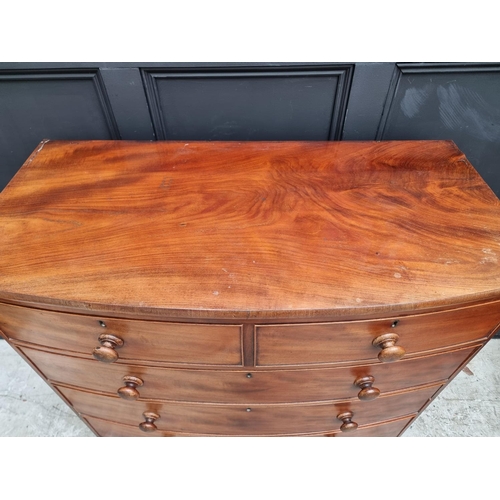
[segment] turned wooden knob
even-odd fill
[[[365,376],[363,377],[359,377],[355,380],[354,385],[358,386],[361,390],[358,394],[358,398],[363,401],[367,401],[372,400],[376,398],[380,395],[380,389],[371,386],[375,380],[373,376]]]
[[[343,432],[349,432],[354,431],[358,428],[358,424],[357,423],[352,421],[353,413],[349,411],[341,413],[336,417],[343,422],[343,423],[339,429]]]
[[[145,432],[153,432],[157,430],[157,428],[155,424],[154,425],[154,421],[160,418],[160,415],[157,414],[153,412],[144,412],[143,415],[145,419],[145,422],[140,423],[139,426],[140,429]]]
[[[398,334],[392,333],[387,333],[375,338],[372,342],[374,346],[383,349],[378,355],[378,359],[382,362],[392,362],[396,361],[400,359],[404,356],[406,352],[404,348],[400,346],[395,345],[399,338]]]
[[[137,400],[140,396],[140,394],[136,387],[142,387],[144,383],[142,379],[132,376],[124,376],[122,380],[126,383],[124,387],[119,388],[117,392],[120,397],[126,400]]]
[[[98,339],[101,345],[95,348],[92,353],[94,358],[102,362],[108,363],[112,363],[116,361],[119,357],[115,350],[117,348],[122,347],[124,343],[123,339],[113,335],[109,334],[101,334]]]

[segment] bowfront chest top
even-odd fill
[[[450,141],[346,142],[200,142],[42,141],[0,196],[0,333],[30,363],[96,434],[104,436],[273,435],[385,436],[400,434],[496,331],[500,321],[500,203],[458,148]]]

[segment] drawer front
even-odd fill
[[[68,356],[22,347],[24,353],[48,379],[55,383],[67,384],[95,391],[116,394],[118,389],[125,386],[123,376],[139,377],[144,384],[136,389],[142,399],[194,402],[246,404],[308,402],[356,398],[361,388],[354,385],[356,379],[368,376],[374,377],[373,386],[380,390],[382,394],[415,386],[442,381],[450,377],[458,367],[470,357],[477,347],[459,349],[455,351],[406,360],[391,364],[376,363],[351,367],[316,369],[232,371],[177,369],[129,365],[118,362],[108,366],[95,360]]]
[[[405,418],[395,420],[388,422],[359,428],[353,433],[338,432],[324,435],[328,437],[398,437],[405,428],[412,420],[415,416]]]
[[[91,426],[97,434],[103,437],[169,437],[200,436],[200,434],[174,433],[159,430],[152,433],[145,433],[136,426],[125,425],[93,417],[84,416],[85,419]],[[339,432],[327,434],[298,434],[305,436],[350,437],[397,437],[413,418],[413,416],[400,419],[394,420],[376,425],[360,427],[354,433],[347,433]]]
[[[152,361],[170,363],[219,365],[242,365],[242,325],[208,325],[128,320],[60,313],[0,304],[0,328],[9,339],[30,343],[52,348],[77,352],[90,355],[94,349],[99,346],[99,336],[104,333],[115,336],[123,340],[124,344],[115,350],[121,360]],[[106,327],[101,326],[102,321]]]
[[[118,397],[113,397],[62,387],[57,388],[71,403],[77,412],[86,415],[135,426],[144,421],[143,412],[154,412],[161,417],[154,422],[160,431],[202,434],[233,435],[260,435],[293,434],[323,432],[328,433],[338,431],[342,423],[336,417],[341,413],[347,411],[353,412],[353,420],[361,426],[380,422],[417,413],[440,387],[435,385],[381,397],[367,404],[358,400],[351,400],[339,403],[319,404],[260,405],[248,406],[172,403],[159,403],[135,401],[125,401]]]
[[[380,348],[372,346],[372,340],[387,333],[399,335],[397,344],[405,349],[406,356],[484,339],[500,324],[500,302],[478,306],[462,308],[444,312],[416,315],[369,321],[358,321],[331,323],[283,325],[266,325],[256,326],[256,366],[316,364],[376,361]],[[396,320],[398,325],[392,327]]]

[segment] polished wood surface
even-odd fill
[[[156,413],[152,412],[145,412],[144,411],[143,416],[145,419],[145,421],[140,423],[139,425],[139,429],[144,432],[149,433],[154,432],[158,430],[155,424],[155,421],[162,417]]]
[[[124,343],[123,339],[114,335],[106,334],[102,334],[98,336],[98,340],[101,345],[97,346],[92,352],[93,357],[99,361],[109,363],[118,361],[119,355],[116,351],[116,349],[122,347]]]
[[[170,432],[183,432],[203,434],[243,435],[265,435],[293,433],[331,432],[340,430],[342,422],[337,419],[337,415],[349,411],[354,414],[356,423],[360,426],[372,424],[393,418],[406,416],[418,412],[441,386],[434,385],[381,397],[369,403],[353,400],[335,403],[272,405],[226,405],[125,401],[117,396],[106,396],[64,387],[57,387],[80,413],[126,424],[139,426],[144,420],[143,411],[153,412],[161,416],[153,423],[158,429]]]
[[[143,433],[137,426],[125,425],[119,423],[88,416],[84,416],[84,420],[101,436],[106,437],[179,437],[201,436],[199,434],[189,433],[169,432],[158,430],[153,433]],[[322,433],[294,434],[298,436],[337,437],[396,437],[403,431],[414,417],[414,416],[403,418],[368,426],[360,426],[355,433],[344,433],[339,430],[331,433]],[[207,434],[202,435],[207,437]],[[276,435],[281,437],[281,434]]]
[[[92,355],[96,347],[100,346],[99,339],[101,335],[112,335],[124,341],[122,346],[117,349],[108,348],[116,355],[110,355],[111,361],[122,360],[144,360],[164,363],[234,365],[242,365],[242,331],[240,325],[208,325],[181,323],[167,323],[148,321],[123,320],[112,318],[60,313],[26,308],[0,303],[0,328],[8,338],[57,349],[62,349]]]
[[[342,421],[342,425],[340,427],[340,431],[343,432],[352,432],[358,429],[358,424],[352,420],[354,416],[354,414],[350,411],[346,411],[348,412],[343,412],[338,415],[337,414],[337,419],[341,421]]]
[[[66,384],[113,395],[124,386],[124,377],[137,377],[144,382],[139,391],[141,400],[154,400],[217,403],[235,403],[244,404],[309,402],[353,398],[359,398],[360,388],[356,383],[358,379],[372,376],[375,380],[375,384],[382,394],[411,387],[445,380],[477,350],[477,346],[425,357],[412,359],[388,365],[379,363],[352,367],[305,370],[258,370],[248,371],[167,369],[148,366],[120,364],[104,365],[90,359],[79,358],[21,347],[22,351],[52,382]]]
[[[382,362],[392,362],[396,361],[400,359],[406,354],[406,350],[402,347],[396,344],[399,340],[399,335],[392,333],[387,333],[373,339],[372,344],[375,347],[380,348],[380,351],[377,357]]]
[[[165,317],[240,318],[359,317],[360,313],[400,312],[499,298],[500,203],[452,141],[350,142],[204,142],[43,141],[0,196],[0,221],[3,258],[0,262],[0,299],[74,307],[84,310],[132,311],[137,314],[160,313]]]
[[[138,377],[127,375],[122,378],[126,386],[121,387],[117,390],[117,394],[123,399],[128,400],[136,400],[140,397],[140,393],[136,388],[144,386],[144,381]]]
[[[369,361],[377,359],[381,350],[373,345],[373,340],[387,333],[398,333],[399,343],[405,347],[405,357],[445,348],[464,343],[484,340],[496,330],[500,321],[500,301],[487,304],[454,309],[444,312],[415,315],[381,320],[259,326],[256,327],[256,365],[261,366],[293,365]]]
[[[399,436],[401,432],[405,429],[413,418],[414,417],[398,419],[389,422],[381,423],[376,425],[357,427],[356,432],[346,433],[341,431],[324,435],[328,437],[394,437]]]
[[[365,376],[359,377],[354,381],[354,385],[355,385],[361,389],[358,395],[358,399],[365,401],[370,401],[377,398],[380,394],[381,390],[373,386],[375,379],[373,376],[369,375],[370,376]]]

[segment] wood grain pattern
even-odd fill
[[[62,387],[57,387],[72,404],[76,411],[83,414],[129,425],[138,425],[144,421],[143,412],[154,412],[162,417],[154,422],[159,430],[170,432],[185,432],[199,434],[240,435],[262,435],[331,432],[338,431],[343,423],[336,418],[338,414],[347,411],[352,411],[356,422],[361,426],[379,422],[416,413],[441,386],[434,385],[389,396],[382,396],[369,403],[353,400],[336,403],[273,405],[254,405],[250,407],[243,405],[224,405],[144,402],[138,401],[133,402],[125,401],[117,396],[113,397]]]
[[[192,402],[247,404],[308,402],[356,398],[360,390],[354,383],[357,378],[372,375],[375,379],[375,385],[383,394],[407,388],[446,380],[458,367],[476,351],[478,347],[467,348],[435,355],[401,361],[391,366],[379,363],[352,367],[305,370],[256,370],[250,371],[167,369],[148,366],[120,364],[104,365],[94,360],[73,357],[22,347],[21,351],[54,383],[67,384],[114,396],[123,385],[123,376],[139,377],[145,383],[140,389],[141,400],[158,400]]]
[[[387,422],[374,425],[357,427],[356,432],[347,433],[341,432],[336,432],[324,435],[327,437],[398,437],[407,426],[414,417],[409,418],[398,419]]]
[[[404,311],[499,298],[500,206],[497,199],[452,141],[349,142],[157,143],[99,141],[81,142],[52,141],[41,144],[0,196],[0,235],[3,257],[0,262],[0,299],[113,311],[160,311],[164,317],[240,318],[350,316],[363,312]]]
[[[242,330],[240,325],[206,325],[182,323],[164,323],[148,321],[138,321],[60,313],[35,309],[24,308],[0,303],[0,328],[11,339],[48,347],[92,355],[93,349],[100,345],[98,339],[102,333],[113,334],[124,340],[124,345],[116,350],[120,360],[131,360],[154,361],[165,363],[231,365],[242,365]]]
[[[450,347],[457,344],[480,341],[493,334],[500,321],[500,301],[478,306],[473,306],[437,313],[404,316],[377,320],[311,324],[279,325],[256,326],[256,357],[258,366],[313,364],[364,361],[375,361],[381,349],[372,345],[372,340],[385,333],[397,333],[399,337],[398,344],[405,348],[407,358],[417,354]],[[396,320],[396,326],[392,327]]]
[[[159,430],[154,433],[146,434],[140,430],[136,426],[124,425],[119,423],[88,416],[84,416],[84,418],[95,432],[104,437],[196,437],[201,435],[199,434],[174,432],[168,432]],[[397,437],[413,418],[413,416],[400,419],[393,420],[374,425],[359,427],[355,433],[346,434],[341,432],[323,433],[294,434],[298,436],[315,436],[320,437],[324,436],[331,437]],[[283,436],[281,433],[275,436]],[[207,437],[207,434],[202,435]]]

